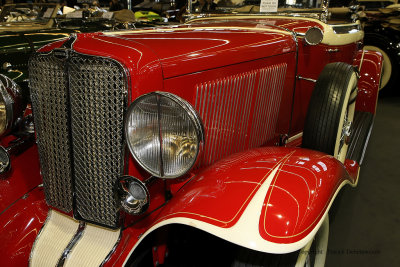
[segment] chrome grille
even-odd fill
[[[251,104],[250,102],[253,96],[253,90],[257,74],[256,72],[249,72],[219,80],[212,81],[201,84],[197,88],[197,97],[195,105],[197,110],[202,118],[205,126],[206,134],[204,153],[199,165],[204,166],[209,165],[217,160],[235,152],[245,149],[245,137],[248,126]]]
[[[30,87],[34,116],[39,154],[45,194],[47,202],[50,206],[56,207],[66,212],[70,212],[72,209],[71,156],[70,147],[68,105],[68,80],[65,67],[62,61],[52,57],[38,57],[30,62]]]
[[[256,102],[254,105],[255,116],[253,121],[249,143],[249,148],[257,147],[263,145],[266,141],[271,139],[274,135],[280,106],[281,98],[283,91],[284,80],[286,71],[286,64],[281,64],[260,70],[259,75],[259,80],[258,89],[256,95]]]
[[[115,182],[123,172],[124,158],[123,119],[126,103],[126,77],[123,68],[112,60],[106,58],[87,56],[73,53],[66,59],[59,59],[51,55],[36,55],[30,62],[30,71],[32,78],[30,83],[36,128],[38,135],[38,143],[47,200],[50,205],[68,212],[72,207],[76,218],[110,227],[117,227],[119,219],[118,213],[119,207],[114,188]],[[58,183],[59,177],[56,173],[47,170],[57,169],[60,162],[69,168],[70,172],[63,174],[63,184]],[[69,144],[60,149],[59,141],[55,140],[54,135],[57,130],[63,136],[62,143]],[[55,73],[59,67],[65,82],[52,78],[51,73]],[[48,123],[60,117],[65,117],[62,127]],[[63,98],[64,108],[58,107],[54,104],[58,98]],[[55,152],[60,161],[54,163],[51,159]],[[44,64],[51,74],[46,77],[43,71]],[[62,202],[69,202],[67,209],[62,206]],[[69,191],[65,190],[65,186],[69,186]],[[53,93],[64,90],[64,93]],[[54,186],[48,188],[48,183]],[[41,140],[50,140],[45,143]],[[45,100],[49,103],[44,105]]]
[[[196,90],[195,108],[199,113],[203,120],[206,136],[204,152],[198,166],[206,166],[233,153],[260,146],[270,140],[274,137],[283,90],[287,64],[283,63],[256,70],[207,82],[197,85]]]

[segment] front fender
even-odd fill
[[[256,149],[236,154],[215,164],[197,175],[180,190],[176,194],[160,213],[150,229],[145,232],[140,241],[151,232],[163,226],[176,223],[188,225],[205,231],[236,244],[256,250],[272,253],[288,253],[302,248],[315,234],[322,222],[335,196],[345,183],[356,184],[356,175],[350,175],[342,164],[331,156],[319,152],[298,148],[273,147]]]
[[[0,214],[0,250],[2,251],[2,255],[0,258],[0,266],[27,266],[30,255],[31,249],[37,235],[45,222],[49,208],[45,202],[43,188],[41,187],[37,187],[26,194],[7,209]]]

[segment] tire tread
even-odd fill
[[[354,71],[353,66],[340,62],[326,64],[318,79],[311,97],[304,126],[302,147],[317,150],[332,155],[334,152],[336,136],[336,130],[339,124],[341,108],[345,99],[345,96],[348,84]]]

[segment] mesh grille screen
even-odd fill
[[[68,80],[64,65],[61,60],[51,57],[37,57],[30,62],[30,87],[35,123],[39,153],[44,186],[44,190],[47,202],[51,206],[56,207],[66,212],[72,211],[72,190],[71,177],[70,142],[68,126],[68,91],[67,86]]]
[[[122,68],[112,60],[96,57],[83,56],[74,54],[67,59],[59,60],[50,55],[37,56],[32,59],[30,65],[30,72],[33,73],[31,81],[32,98],[37,135],[47,202],[53,206],[69,212],[72,208],[72,190],[75,195],[75,214],[82,219],[107,226],[116,227],[118,223],[118,211],[119,207],[114,190],[114,184],[123,171],[124,146],[123,133],[123,119],[125,107],[126,78]],[[43,72],[43,68],[47,68],[48,72]],[[53,79],[59,76],[63,78]]]
[[[107,225],[115,224],[118,209],[117,200],[114,194],[114,187],[116,179],[122,174],[123,166],[123,126],[125,79],[119,67],[113,62],[97,58],[86,59],[81,57],[73,57],[70,61],[69,69],[70,79],[71,121],[72,130],[76,202],[77,212],[85,219],[95,222],[101,222]]]

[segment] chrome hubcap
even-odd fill
[[[344,118],[342,130],[340,140],[340,144],[338,153],[339,155],[344,144],[348,145],[350,142],[351,129],[352,121],[349,121],[348,118],[348,110],[346,110],[345,116]]]
[[[345,144],[349,144],[350,142],[351,128],[352,122],[350,121],[346,121],[344,124],[342,132],[342,138]]]

